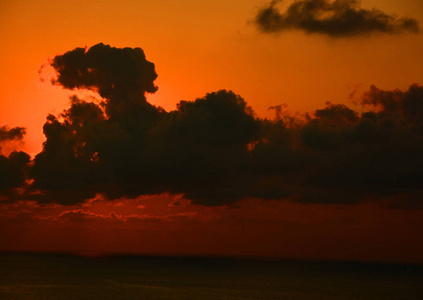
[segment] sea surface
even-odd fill
[[[97,299],[105,300],[112,299],[199,299],[203,300],[236,299],[360,299],[423,299],[423,265],[399,265],[340,262],[310,262],[237,258],[174,257],[134,256],[111,256],[33,253],[0,253],[0,299],[62,300]]]

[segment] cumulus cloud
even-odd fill
[[[30,159],[29,155],[20,151],[13,151],[8,156],[4,155],[0,155],[0,200],[5,201],[12,200],[18,191],[16,190],[24,184],[26,177],[26,173]],[[25,128],[21,127],[8,128],[7,126],[0,126],[0,144],[10,143],[10,142],[22,140],[25,134]]]
[[[88,49],[78,48],[53,58],[52,65],[58,73],[54,83],[70,89],[85,88],[98,91],[103,98],[103,103],[97,104],[73,97],[71,101],[71,107],[58,116],[49,115],[43,129],[46,139],[42,152],[36,156],[30,174],[34,180],[32,188],[41,192],[33,197],[41,201],[57,201],[63,204],[79,203],[100,193],[112,199],[125,196],[130,198],[148,194],[160,194],[166,192],[185,195],[203,204],[216,205],[238,200],[246,195],[243,188],[244,183],[238,175],[239,170],[247,166],[249,153],[246,146],[257,134],[258,126],[251,110],[240,96],[224,90],[208,94],[194,101],[181,101],[175,111],[167,112],[148,103],[144,93],[156,91],[154,83],[156,75],[153,64],[147,61],[142,49],[119,49],[99,44]]]
[[[62,86],[68,89],[82,88],[97,91],[105,100],[103,104],[109,117],[118,118],[123,114],[133,111],[140,113],[145,111],[150,113],[147,115],[138,115],[138,117],[153,117],[153,110],[146,101],[145,94],[156,92],[158,88],[154,85],[154,81],[157,77],[154,64],[146,60],[143,50],[139,48],[116,48],[100,43],[88,49],[84,48],[77,48],[62,55],[58,55],[52,60],[51,65],[57,72],[57,78],[53,79],[52,83]]]
[[[27,169],[30,158],[28,154],[21,152],[14,151],[7,157],[0,154],[0,194],[7,193],[12,189],[20,187],[24,183],[25,179],[25,173]]]
[[[261,32],[270,33],[275,33],[293,29],[301,30],[307,33],[314,34],[321,34],[336,38],[371,34],[376,32],[389,34],[410,33],[419,33],[419,25],[417,20],[411,18],[399,17],[387,14],[380,10],[375,8],[369,10],[360,7],[360,2],[356,0],[296,0],[282,13],[278,7],[280,0],[273,0],[267,5],[259,10],[255,18],[255,23]]]
[[[8,157],[0,157],[0,170],[14,170],[14,176],[4,177],[0,183],[0,191],[6,192],[22,186],[26,179],[32,180],[24,197],[43,203],[70,205],[81,203],[100,194],[106,199],[133,198],[144,195],[163,194],[183,195],[184,199],[173,202],[170,207],[181,205],[186,201],[195,204],[211,206],[231,204],[248,197],[264,199],[286,199],[306,203],[355,203],[367,200],[394,199],[397,207],[407,203],[418,208],[423,192],[423,87],[416,84],[406,90],[383,91],[373,86],[360,99],[366,112],[362,113],[340,104],[327,103],[325,108],[301,116],[285,114],[284,107],[274,107],[277,115],[274,120],[258,118],[243,98],[230,91],[223,90],[211,93],[192,101],[181,101],[175,110],[168,112],[147,102],[145,94],[154,91],[154,65],[146,60],[142,49],[119,49],[100,44],[89,49],[79,48],[57,56],[52,62],[59,75],[54,82],[66,88],[86,88],[99,91],[103,99],[100,104],[72,97],[70,107],[57,116],[49,115],[43,129],[46,139],[42,150],[30,164],[27,154],[15,152]],[[148,215],[118,216],[100,216],[80,210],[63,213],[61,218],[122,220],[149,219]],[[137,68],[127,74],[112,62],[116,60],[118,64],[123,61],[125,71],[130,65]],[[77,57],[69,60],[62,58],[73,55]]]
[[[249,153],[246,146],[256,135],[258,131],[257,121],[253,116],[243,99],[231,92],[219,91],[193,101],[180,101],[177,110],[168,113],[151,105],[137,108],[139,111],[129,111],[116,118],[102,113],[102,106],[73,98],[69,109],[63,112],[59,117],[49,116],[44,128],[46,139],[42,152],[36,156],[30,173],[34,180],[32,187],[43,192],[36,196],[41,201],[59,201],[64,204],[76,204],[101,192],[110,198],[127,197],[168,192],[178,194],[182,193],[205,204],[221,204],[231,201],[236,201],[245,196],[242,180],[237,175],[239,169],[247,166]],[[140,115],[147,114],[150,109],[154,110],[153,117],[139,118]]]

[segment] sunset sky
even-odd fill
[[[423,263],[423,160],[421,156],[423,149],[423,2],[419,0],[336,0],[267,1],[256,0],[56,1],[5,1],[0,2],[0,139],[2,154],[0,164],[0,250],[157,253],[170,254],[274,256],[292,258],[364,260]],[[80,121],[77,108],[93,114],[86,118],[96,118],[92,126]],[[71,160],[56,153],[67,153],[63,131],[69,133]],[[24,151],[15,158],[12,150]],[[103,109],[104,115],[92,116]],[[49,139],[43,133],[44,123]]]

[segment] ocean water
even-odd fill
[[[128,256],[115,256],[99,257],[61,254],[0,253],[0,299],[68,300],[90,299],[199,299],[203,300],[214,299],[326,299],[423,299],[423,266],[375,264],[339,262],[309,262],[274,260],[223,258]]]

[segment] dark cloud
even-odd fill
[[[42,152],[35,157],[31,175],[34,179],[32,187],[44,193],[36,196],[41,201],[57,201],[63,204],[74,204],[93,197],[98,193],[103,193],[110,198],[125,197],[135,197],[145,194],[159,194],[164,192],[183,193],[203,204],[222,204],[236,201],[245,196],[244,182],[239,178],[239,170],[247,167],[249,155],[247,145],[257,134],[257,122],[251,114],[244,100],[231,92],[221,91],[207,95],[193,102],[181,101],[177,110],[166,113],[157,108],[160,115],[160,120],[142,119],[133,120],[133,127],[129,128],[124,114],[121,119],[113,119],[101,114],[101,106],[73,98],[70,109],[63,112],[60,117],[49,116],[44,128],[46,139]],[[128,112],[127,118],[131,118],[132,112]]]
[[[26,174],[30,160],[30,156],[27,153],[14,151],[8,156],[0,155],[0,201],[9,201],[13,199],[18,193],[17,189],[23,186],[25,182],[26,178]]]
[[[407,33],[405,32],[419,33],[419,25],[416,19],[408,18],[400,18],[394,15],[389,15],[376,8],[369,10],[361,8],[358,0],[337,0],[333,1],[325,0],[297,0],[289,6],[284,13],[279,10],[278,5],[281,1],[275,0],[259,10],[255,18],[255,23],[261,31],[268,33],[277,33],[285,30],[296,29],[304,31],[311,34],[315,33],[327,35],[333,37],[343,37],[363,35],[377,32],[390,34]]]
[[[373,86],[363,95],[361,103],[367,112],[360,113],[344,105],[327,103],[325,108],[303,115],[288,115],[283,106],[274,107],[276,119],[259,119],[240,96],[226,90],[210,93],[193,101],[180,101],[176,110],[168,112],[147,102],[145,95],[148,85],[154,91],[155,66],[147,61],[141,49],[118,49],[100,44],[88,49],[78,48],[55,58],[52,65],[59,73],[56,83],[68,88],[86,88],[99,91],[103,99],[99,104],[72,97],[70,107],[57,116],[49,115],[43,129],[46,137],[42,150],[33,160],[28,171],[29,156],[15,151],[8,157],[0,157],[0,170],[9,170],[0,185],[3,192],[21,187],[26,179],[32,180],[25,197],[42,203],[77,204],[101,194],[107,199],[167,193],[181,196],[195,204],[206,205],[232,204],[243,198],[252,197],[264,199],[288,199],[305,203],[355,203],[367,200],[395,200],[395,207],[420,207],[423,183],[423,86],[413,85],[406,91],[383,91]],[[121,75],[122,70],[108,60],[115,60],[137,67],[130,74]],[[82,64],[101,70],[96,76],[79,71],[66,72]],[[84,218],[98,217],[81,211],[72,211],[60,217]],[[63,59],[76,52],[78,59]],[[106,52],[107,60],[102,60]]]
[[[305,184],[314,188],[323,188],[327,191],[332,189],[335,197],[343,197],[347,196],[353,201],[358,201],[366,196],[378,196],[397,194],[402,194],[406,199],[418,195],[423,182],[423,173],[420,167],[423,161],[421,154],[423,149],[422,130],[422,119],[423,87],[414,85],[406,92],[399,91],[385,92],[372,87],[363,97],[362,104],[366,105],[379,106],[379,110],[358,114],[345,107],[330,105],[323,111],[317,111],[315,118],[310,120],[304,127],[302,131],[302,139],[305,147],[311,150],[314,155],[312,165],[313,167],[305,178]],[[414,108],[413,113],[408,108],[410,106]],[[317,201],[322,198],[316,197]]]
[[[10,129],[6,126],[0,126],[0,143],[2,142],[16,140],[22,140],[26,132],[25,128],[21,127],[15,127]]]
[[[159,183],[159,191],[166,183],[169,192],[182,193],[200,203],[207,204],[218,204],[237,201],[246,195],[245,181],[242,174],[243,170],[247,171],[249,160],[248,143],[258,137],[258,123],[251,110],[243,99],[231,92],[223,91],[208,94],[203,98],[199,98],[193,102],[181,101],[178,105],[178,109],[169,113],[148,135],[149,145],[147,149],[151,156],[148,176]]]
[[[59,75],[53,82],[66,88],[86,88],[100,92],[104,102],[97,104],[75,98],[71,98],[71,107],[57,117],[50,115],[44,127],[46,138],[42,152],[36,156],[30,174],[34,181],[31,188],[40,192],[33,197],[40,201],[56,201],[63,204],[79,203],[100,193],[110,198],[131,197],[147,194],[159,194],[165,192],[182,193],[201,204],[216,205],[236,201],[247,195],[239,173],[241,169],[247,169],[249,153],[246,145],[258,135],[258,124],[251,110],[242,98],[229,91],[214,92],[194,101],[181,101],[175,111],[167,112],[148,103],[144,93],[156,91],[154,80],[157,76],[153,64],[146,61],[142,49],[119,49],[100,44],[89,49],[79,48],[55,57],[51,63]]]
[[[23,152],[13,151],[8,156],[4,155],[0,155],[0,201],[10,201],[18,193],[17,189],[23,185],[26,179],[26,174],[30,160],[29,155]],[[15,141],[22,141],[26,131],[24,127],[15,127],[10,129],[6,126],[0,126],[0,143],[1,145]]]
[[[259,196],[265,198],[279,199],[284,197],[303,202],[338,203],[354,203],[369,199],[377,199],[395,197],[409,203],[421,202],[423,175],[422,167],[423,133],[423,87],[414,84],[406,91],[383,91],[373,87],[362,97],[362,104],[372,110],[364,113],[358,113],[345,106],[328,103],[326,107],[293,123],[291,117],[284,120],[283,114],[275,121],[263,120],[260,139],[252,151],[253,172],[261,180],[255,182],[262,191]]]
[[[154,64],[146,60],[143,50],[139,48],[116,48],[100,43],[88,49],[84,48],[77,48],[62,55],[58,55],[52,60],[51,65],[58,73],[57,78],[53,80],[54,84],[60,85],[68,89],[82,88],[97,91],[105,99],[104,104],[106,112],[110,117],[119,118],[120,115],[133,110],[137,111],[141,106],[149,106],[145,98],[145,93],[155,93],[158,88],[153,84],[157,76]]]

